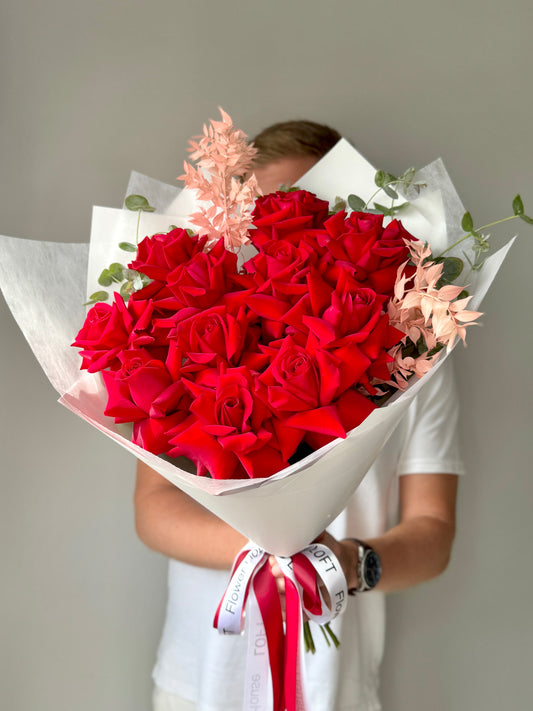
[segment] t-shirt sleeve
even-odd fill
[[[407,414],[408,422],[405,443],[399,456],[397,474],[435,473],[464,474],[464,468],[459,449],[458,435],[459,403],[451,356],[449,357],[415,398]]]

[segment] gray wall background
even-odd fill
[[[0,20],[1,94],[0,233],[39,240],[84,241],[88,239],[92,204],[120,206],[130,168],[172,183],[180,172],[187,139],[223,106],[249,135],[275,120],[304,117],[336,125],[376,165],[394,172],[442,156],[460,193],[479,224],[510,214],[510,200],[518,190],[533,213],[533,186],[531,132],[532,6],[529,0],[510,0],[506,4],[483,0],[406,0],[402,3],[298,0],[269,2],[142,0],[3,0]],[[132,530],[133,459],[54,402],[54,394],[4,304],[0,299],[1,496],[0,527],[2,546],[0,704],[16,711],[143,711],[149,708],[151,667],[165,609],[165,559],[144,549]],[[462,711],[530,708],[533,622],[530,609],[532,517],[531,438],[531,280],[533,231],[524,224],[513,224],[493,236],[497,244],[516,230],[522,234],[484,305],[484,327],[471,330],[468,349],[461,349],[456,360],[462,396],[462,437],[469,474],[461,483],[457,539],[452,563],[443,578],[389,598],[388,649],[382,674],[385,711]]]

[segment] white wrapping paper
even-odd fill
[[[113,419],[103,415],[108,398],[100,374],[80,373],[80,356],[70,345],[83,323],[85,294],[101,288],[96,284],[98,274],[113,261],[124,261],[124,252],[117,249],[119,241],[134,241],[137,213],[107,208],[94,208],[90,250],[83,244],[50,243],[0,237],[0,283],[7,302],[37,358],[60,397],[61,403],[128,450],[207,508],[266,550],[285,557],[303,548],[340,513],[420,389],[440,366],[446,356],[421,380],[411,382],[407,391],[394,396],[385,407],[376,410],[344,440],[338,439],[268,479],[223,481],[197,477],[186,460],[169,461],[141,449],[130,441],[128,426],[114,424]],[[400,216],[405,227],[418,238],[429,242],[437,254],[461,236],[460,221],[464,210],[442,163],[438,160],[417,173],[417,180],[422,179],[429,185]],[[374,169],[347,141],[342,140],[298,182],[299,186],[333,202],[336,197],[355,193],[366,199],[375,191]],[[194,194],[133,173],[127,190],[145,195],[156,208],[156,213],[142,213],[140,236],[168,229],[171,224],[188,227],[187,217],[194,208]],[[489,259],[482,270],[469,275],[469,289],[474,295],[469,308],[477,309],[511,246],[513,240]],[[381,193],[377,201],[388,204]]]

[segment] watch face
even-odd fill
[[[372,549],[366,553],[364,564],[364,577],[367,588],[371,589],[375,587],[379,581],[381,576],[381,565],[379,557]]]

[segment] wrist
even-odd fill
[[[354,595],[358,586],[358,545],[355,539],[349,538],[341,540],[344,551],[343,567],[346,579],[347,587],[350,595]]]
[[[352,564],[350,576],[347,576],[348,590],[350,595],[354,595],[358,592],[364,592],[372,589],[378,584],[381,577],[381,562],[378,554],[370,545],[358,539],[351,538],[343,540],[351,545],[352,553],[356,561]]]

